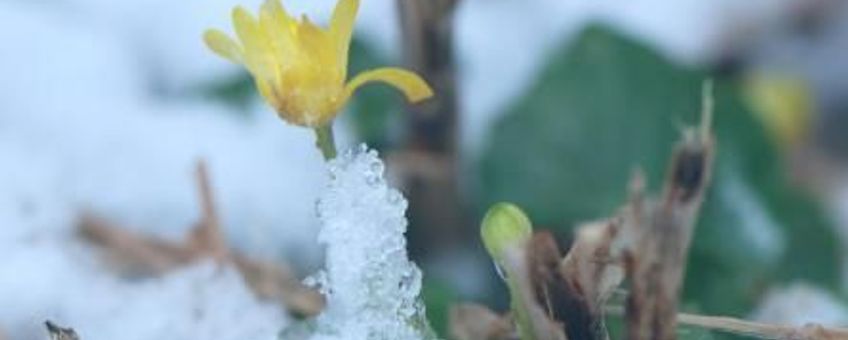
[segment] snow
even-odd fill
[[[45,333],[43,322],[48,319],[63,325],[70,325],[86,340],[132,339],[145,340],[151,339],[174,340],[197,339],[275,339],[279,329],[289,321],[277,305],[259,303],[243,282],[239,273],[230,268],[220,268],[212,263],[200,263],[158,279],[135,281],[125,281],[105,272],[95,263],[86,258],[85,249],[74,249],[57,240],[37,240],[9,252],[0,268],[0,295],[4,308],[0,308],[0,317],[4,331],[14,339],[43,339]]]
[[[803,283],[796,283],[788,286],[772,289],[767,293],[760,305],[751,316],[755,320],[778,324],[790,325],[799,327],[809,323],[816,323],[826,326],[843,327],[848,325],[848,309],[839,303],[837,299],[823,290]]]
[[[331,182],[317,205],[321,224],[318,241],[326,247],[326,268],[313,279],[327,296],[327,309],[316,319],[316,330],[310,339],[376,340],[380,339],[407,340],[427,339],[431,336],[425,319],[423,302],[418,298],[421,291],[421,271],[407,258],[405,234],[407,223],[404,214],[408,203],[397,190],[388,186],[384,178],[384,165],[373,151],[369,151],[363,145],[345,153],[330,163]]]

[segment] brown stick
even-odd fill
[[[707,316],[681,313],[678,317],[678,321],[683,324],[743,335],[747,335],[765,339],[808,340],[827,340],[848,339],[848,329],[840,328],[829,328],[816,324],[807,324],[801,327],[794,327],[782,325],[776,325],[743,320],[729,317]]]
[[[201,217],[198,222],[194,227],[188,241],[188,247],[196,250],[216,260],[217,262],[222,263],[230,258],[229,250],[226,245],[225,238],[222,233],[221,226],[213,196],[212,187],[209,177],[207,167],[205,161],[199,160],[196,164],[195,173],[195,177],[201,211]]]
[[[713,316],[679,313],[676,320],[679,324],[716,331],[764,339],[793,340],[836,340],[848,339],[848,329],[844,328],[826,327],[812,323],[799,327],[784,325],[764,323],[724,316]],[[607,312],[613,315],[623,315],[624,309],[618,306],[611,306],[606,308]]]
[[[421,104],[411,107],[407,127],[407,134],[402,153],[415,156],[395,156],[399,160],[413,160],[417,163],[395,166],[409,171],[400,174],[404,180],[405,191],[410,201],[410,220],[414,223],[409,230],[410,239],[419,240],[420,244],[410,244],[413,255],[422,253],[433,245],[446,246],[457,245],[459,241],[472,234],[463,232],[470,223],[466,223],[458,180],[458,99],[456,93],[456,84],[453,41],[453,12],[458,0],[398,0],[404,56],[407,65],[422,76],[431,86],[435,93],[434,97]],[[437,168],[442,170],[435,174],[415,170],[423,168]]]

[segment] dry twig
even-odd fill
[[[843,340],[848,339],[848,329],[838,328],[830,328],[824,327],[818,324],[807,324],[801,327],[796,327],[781,325],[776,325],[756,322],[728,317],[698,315],[681,313],[677,319],[679,323],[709,329],[766,339],[793,340]]]
[[[231,251],[227,248],[214,203],[214,198],[205,165],[202,161],[197,165],[196,177],[202,213],[202,217],[192,230],[187,240],[181,243],[175,243],[133,232],[90,214],[82,214],[78,226],[80,235],[94,244],[99,246],[108,254],[107,258],[120,269],[129,274],[158,276],[175,269],[203,259],[210,258],[222,265],[232,265],[236,267],[256,296],[264,300],[278,303],[297,315],[308,316],[315,315],[323,309],[324,299],[319,293],[303,285],[288,268],[280,264],[252,259],[236,251]]]
[[[843,328],[825,327],[818,324],[810,323],[800,327],[765,323],[724,316],[713,316],[679,313],[677,319],[678,324],[701,328],[708,330],[729,333],[762,339],[787,340],[841,340],[848,339],[848,329]],[[609,306],[605,308],[610,315],[625,315],[624,307],[616,306]]]

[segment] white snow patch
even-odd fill
[[[277,305],[258,302],[242,280],[240,274],[231,268],[221,268],[212,263],[202,263],[170,274],[160,279],[149,279],[134,281],[121,280],[106,272],[90,259],[86,251],[67,246],[68,239],[43,239],[9,249],[0,270],[0,299],[7,308],[0,309],[0,326],[14,339],[44,339],[43,322],[48,319],[63,325],[71,326],[86,340],[136,339],[141,340],[155,339],[168,340],[204,339],[234,340],[255,339],[275,339],[280,329],[288,323],[288,319]]]
[[[766,295],[751,317],[755,320],[772,323],[790,325],[799,327],[809,323],[817,323],[827,326],[848,326],[848,308],[843,304],[839,303],[837,299],[821,289],[802,283],[796,283],[785,287],[771,289]]]
[[[318,241],[326,247],[325,270],[314,277],[327,297],[327,308],[315,321],[315,331],[310,339],[376,340],[380,339],[409,340],[427,339],[432,336],[426,322],[423,303],[419,298],[421,290],[421,271],[407,258],[405,234],[407,223],[404,214],[408,203],[398,191],[388,186],[384,178],[384,165],[374,151],[368,151],[363,145],[342,155],[330,163],[331,182],[319,201],[318,210],[322,225]]]

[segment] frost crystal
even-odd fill
[[[763,298],[759,306],[752,315],[752,319],[760,321],[778,324],[785,324],[799,327],[809,323],[816,323],[828,326],[842,326],[848,322],[848,310],[841,304],[839,299],[819,288],[803,283],[793,283],[788,286],[771,288]]]
[[[407,257],[405,235],[407,223],[404,214],[408,204],[399,192],[386,184],[383,174],[385,168],[374,150],[370,151],[363,145],[342,155],[330,163],[330,185],[318,202],[318,212],[321,223],[318,241],[326,247],[326,270],[313,277],[312,282],[320,286],[327,296],[327,310],[316,319],[311,332],[311,339],[381,340],[414,340],[435,338],[425,319],[424,307],[419,298],[421,287],[421,272]],[[284,332],[283,337],[287,339],[306,337]]]

